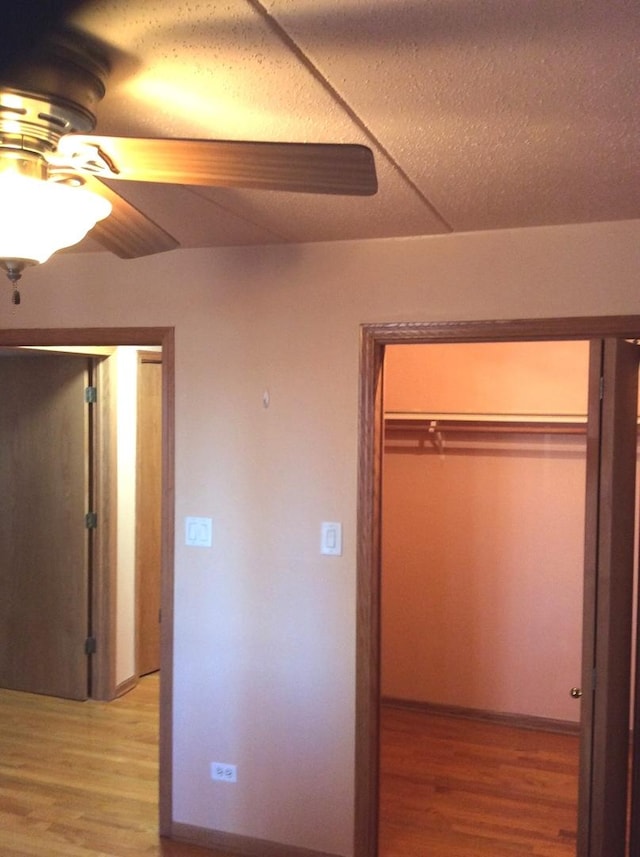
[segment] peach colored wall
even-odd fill
[[[520,343],[486,344],[433,344],[426,353],[424,346],[407,346],[389,348],[385,356],[385,409],[389,411],[416,411],[531,414],[586,414],[588,344],[572,342],[538,343]]]
[[[483,710],[579,721],[580,706],[569,697],[569,688],[580,683],[585,469],[585,438],[545,435],[454,434],[443,431],[443,454],[438,453],[425,435],[388,433],[385,449],[383,485],[383,651],[382,692],[386,696]],[[582,342],[399,346],[387,349],[385,364],[385,410],[509,414],[587,413],[588,344]]]
[[[24,275],[21,307],[11,306],[9,285],[0,301],[1,327],[174,326],[176,333],[176,387],[175,726],[174,791],[176,820],[340,855],[352,855],[354,770],[357,421],[359,330],[363,322],[448,320],[640,313],[640,222],[625,222],[414,239],[175,252],[125,263],[107,254],[65,254]],[[185,514],[214,518],[214,546],[210,549],[187,548],[180,539]],[[319,556],[321,520],[341,520],[345,529],[343,557]],[[234,787],[209,781],[209,761],[237,762],[238,782]],[[263,409],[263,389],[271,393],[271,408]]]

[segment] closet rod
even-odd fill
[[[543,415],[531,414],[430,413],[417,412],[386,412],[385,417],[385,427],[390,430],[441,432],[458,431],[462,432],[533,433],[556,434],[584,434],[586,430],[587,415],[547,414]]]

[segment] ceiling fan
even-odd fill
[[[7,81],[0,81],[0,251],[0,264],[14,286],[14,302],[21,300],[16,285],[26,266],[43,262],[55,251],[79,242],[90,228],[97,242],[121,258],[135,258],[177,248],[178,241],[104,183],[101,179],[245,188],[327,194],[372,195],[378,190],[372,151],[360,144],[295,143],[97,136],[92,133],[96,125],[95,108],[104,95],[110,65],[105,52],[83,34],[66,29],[49,36],[26,62],[3,74]],[[34,239],[40,219],[40,239]],[[20,222],[19,210],[23,209],[25,222]]]

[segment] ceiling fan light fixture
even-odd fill
[[[21,261],[27,264],[42,263],[58,250],[80,242],[94,225],[111,213],[111,205],[107,200],[83,187],[61,181],[45,180],[10,170],[0,172],[0,260]]]

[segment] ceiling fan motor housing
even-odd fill
[[[95,126],[95,108],[105,93],[105,82],[109,72],[108,61],[92,42],[78,34],[67,31],[50,36],[30,57],[7,72],[7,81],[0,81],[0,150],[23,150],[41,154],[55,150],[61,136],[73,132],[91,132]]]

